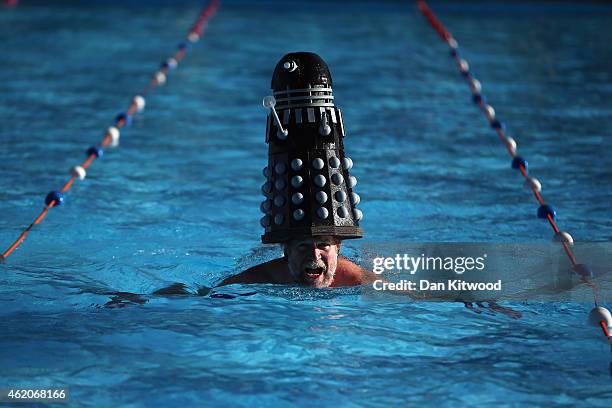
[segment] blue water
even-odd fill
[[[337,104],[343,109],[348,136],[345,142],[359,183],[366,239],[347,243],[347,255],[357,255],[366,243],[441,241],[498,242],[544,242],[551,238],[550,226],[535,217],[536,205],[483,116],[471,103],[468,88],[458,74],[445,46],[410,2],[359,3],[226,1],[198,44],[164,86],[150,96],[145,114],[122,134],[121,145],[91,166],[86,181],[75,183],[63,207],[54,209],[0,268],[0,386],[69,387],[72,406],[406,406],[546,406],[611,406],[610,348],[598,331],[584,324],[591,304],[507,304],[524,314],[520,320],[489,312],[477,314],[458,304],[366,301],[357,289],[327,290],[265,286],[230,287],[205,296],[159,297],[150,292],[180,281],[193,291],[281,253],[278,248],[261,246],[259,219],[261,171],[266,162],[265,111],[261,107],[275,63],[286,51],[317,51],[331,67]],[[199,11],[199,3],[142,2],[44,3],[23,1],[17,9],[0,9],[0,245],[4,251],[40,211],[45,193],[64,184],[70,167],[83,161],[85,148],[101,139],[103,130],[142,88],[160,60],[170,55]],[[579,241],[611,241],[612,221],[608,213],[612,187],[612,8],[602,4],[523,3],[514,6],[432,2],[431,6],[458,39],[486,94],[529,162],[531,173],[542,181],[544,198],[557,208],[559,225]],[[114,291],[142,294],[147,303],[131,302],[105,307]]]

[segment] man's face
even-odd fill
[[[332,237],[310,237],[291,241],[287,245],[288,264],[291,275],[299,282],[305,285],[320,288],[329,287],[333,280],[337,265],[339,245],[337,240]]]

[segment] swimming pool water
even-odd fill
[[[63,207],[55,208],[0,269],[0,386],[69,386],[73,406],[353,406],[409,405],[478,406],[609,406],[612,401],[609,344],[585,322],[591,304],[510,304],[524,314],[520,320],[497,314],[470,312],[460,304],[365,301],[356,288],[329,291],[259,285],[219,289],[233,298],[209,296],[160,297],[149,294],[176,281],[191,288],[212,286],[231,274],[280,254],[280,249],[261,246],[259,219],[261,171],[267,160],[263,98],[268,93],[273,67],[285,52],[304,50],[319,53],[331,67],[337,106],[342,107],[347,130],[346,151],[354,160],[366,239],[347,243],[348,254],[356,255],[366,243],[442,241],[473,242],[543,242],[550,239],[550,226],[535,217],[537,207],[496,136],[475,106],[446,49],[411,2],[264,2],[224,1],[204,36],[164,85],[147,98],[147,111],[122,133],[121,145],[91,166],[86,180],[73,186]],[[196,16],[201,4],[190,2],[64,2],[51,4],[22,1],[18,8],[0,10],[0,41],[3,45],[0,88],[0,240],[3,251],[40,211],[46,193],[63,185],[69,168],[83,160],[85,151],[138,92],[162,59],[169,56]],[[489,99],[543,186],[543,195],[557,208],[559,225],[579,241],[611,241],[612,225],[608,212],[612,188],[612,31],[612,8],[604,4],[553,3],[517,5],[431,2],[431,7],[458,39]],[[103,307],[118,291],[141,294],[146,303],[132,302],[113,308]]]

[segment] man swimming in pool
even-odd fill
[[[299,284],[318,288],[352,286],[364,284],[375,279],[375,275],[371,272],[365,270],[349,260],[339,255],[341,244],[336,238],[329,236],[303,237],[289,241],[284,247],[285,256],[253,267],[237,275],[225,279],[220,285],[239,283],[258,283]]]
[[[354,162],[344,154],[344,125],[340,109],[333,104],[332,79],[327,64],[315,53],[297,52],[285,55],[276,65],[271,85],[274,96],[264,97],[264,106],[270,109],[267,119],[266,141],[269,145],[268,164],[262,171],[266,180],[261,189],[266,199],[259,206],[264,215],[260,221],[265,233],[261,237],[264,244],[282,244],[284,256],[250,268],[237,275],[224,279],[219,285],[259,283],[296,284],[319,288],[361,285],[374,279],[375,275],[340,255],[341,241],[363,237],[359,222],[364,214],[357,207],[361,198],[352,190],[357,181],[349,172]],[[159,295],[188,294],[185,284],[177,283],[154,292]]]
[[[339,255],[342,240],[362,238],[364,232],[358,225],[364,214],[357,207],[361,198],[353,191],[357,181],[349,172],[354,162],[345,155],[343,142],[345,130],[341,112],[334,104],[331,75],[325,62],[317,54],[300,52],[285,55],[277,64],[272,79],[273,96],[264,98],[264,106],[269,109],[265,141],[269,144],[268,163],[263,172],[266,181],[261,188],[265,198],[260,207],[264,214],[260,221],[264,231],[263,244],[282,244],[284,256],[250,268],[234,276],[225,279],[218,285],[263,283],[284,284],[296,284],[318,288],[352,286],[370,283],[380,277]],[[157,295],[181,295],[194,293],[183,284],[177,283],[153,293]],[[137,301],[129,294],[122,294],[109,303],[116,307]],[[201,287],[196,292],[200,295],[209,295],[212,288]],[[480,313],[472,304],[465,305]],[[410,292],[405,295],[415,297]]]

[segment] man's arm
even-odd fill
[[[287,267],[287,263],[286,258],[278,258],[250,268],[236,275],[224,279],[218,286],[222,286],[226,285],[239,283],[240,284],[265,283],[288,283],[277,277],[282,276],[286,279],[287,277],[284,271]]]
[[[228,277],[216,286],[222,286],[234,284],[266,283],[268,282],[263,275],[258,269],[261,265],[259,265],[248,269],[236,275]]]

